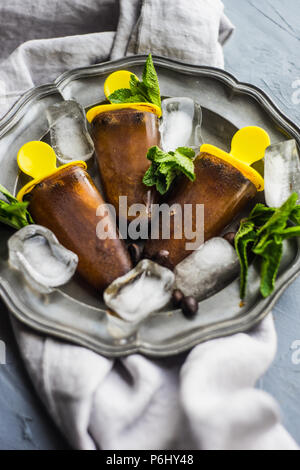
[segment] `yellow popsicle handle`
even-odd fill
[[[149,112],[155,114],[159,117],[161,117],[161,110],[158,106],[151,103],[143,102],[138,103],[131,103],[109,104],[99,105],[92,108],[87,112],[86,117],[89,123],[93,121],[95,117],[102,113],[116,110],[127,109],[135,109],[141,112]]]
[[[261,160],[264,156],[266,148],[271,144],[269,136],[265,130],[259,127],[255,126],[249,126],[241,129],[237,132],[234,136],[231,143],[231,149],[230,154],[238,160],[242,161],[247,164],[250,165],[257,161]]]
[[[107,99],[108,99],[111,94],[115,91],[119,89],[126,88],[130,89],[130,81],[132,74],[138,80],[137,76],[131,72],[126,70],[121,70],[114,72],[107,77],[104,84],[104,92]]]
[[[229,163],[236,168],[255,185],[258,191],[262,191],[264,188],[264,179],[255,169],[251,167],[251,164],[262,159],[264,156],[266,148],[270,145],[270,139],[268,134],[261,128],[254,126],[249,126],[241,129],[235,134],[232,140],[230,153],[226,152],[215,146],[207,144],[201,145],[200,152],[211,154]]]
[[[56,154],[51,146],[41,141],[31,141],[22,146],[17,155],[17,160],[19,168],[26,174],[33,178],[31,181],[21,188],[17,195],[17,200],[22,201],[24,196],[29,193],[35,186],[46,178],[65,168],[73,166],[80,166],[85,169],[88,167],[84,161],[73,161],[58,168],[56,166]]]
[[[50,173],[54,172],[56,169],[56,155],[53,149],[50,145],[40,141],[31,141],[22,146],[18,153],[17,158],[18,165],[21,170],[26,174],[30,176],[35,179],[43,177]]]

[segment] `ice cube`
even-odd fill
[[[280,207],[288,198],[293,192],[297,192],[300,197],[300,167],[299,156],[296,141],[294,140],[288,140],[268,147],[265,154],[264,164],[265,196],[266,204],[270,207]]]
[[[118,314],[124,320],[128,322],[140,322],[150,314],[163,308],[170,300],[175,277],[172,271],[149,260],[141,260],[135,268],[125,275],[115,280],[104,292],[104,300],[108,307]]]
[[[76,101],[71,100],[52,105],[47,109],[47,117],[50,129],[51,144],[56,154],[59,161],[64,164],[68,163],[75,160],[81,160],[86,161],[91,158],[94,152],[94,145],[91,137],[87,129],[87,123],[83,109]]]
[[[60,244],[54,234],[49,230],[44,227],[36,225],[27,225],[11,236],[8,242],[9,256],[9,265],[23,273],[27,282],[36,290],[42,293],[47,293],[52,292],[54,288],[65,284],[71,279],[75,272],[78,264],[78,256]]]
[[[107,316],[107,330],[111,337],[112,337],[116,340],[121,340],[121,344],[125,344],[125,337],[127,341],[134,336],[137,331],[138,331],[139,323],[135,323],[126,321],[119,317],[118,315],[111,311],[107,311],[108,315]]]
[[[175,287],[181,290],[187,296],[194,296],[199,300],[206,298],[221,289],[235,278],[239,272],[239,261],[236,253],[233,247],[225,239],[216,237],[209,240],[200,247],[176,266],[174,271],[175,275]]]
[[[167,152],[176,150],[177,147],[186,146],[194,147],[198,150],[202,142],[201,134],[202,114],[200,105],[190,98],[186,97],[176,97],[174,98],[168,98],[162,101],[162,122],[160,128],[162,149]]]

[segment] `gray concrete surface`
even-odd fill
[[[282,111],[296,123],[300,126],[300,62],[299,57],[300,35],[300,2],[296,0],[223,0],[227,14],[236,27],[236,31],[225,47],[225,68],[239,79],[256,85],[264,90],[272,98]],[[300,278],[291,285],[278,302],[273,311],[278,335],[278,350],[276,358],[272,366],[267,373],[260,381],[258,386],[272,394],[278,401],[281,407],[283,422],[289,431],[300,445],[300,363],[293,346],[299,348],[300,332]]]
[[[236,27],[234,35],[225,48],[226,69],[241,80],[255,84],[265,90],[285,113],[300,125],[300,98],[298,103],[297,87],[300,91],[300,65],[299,56],[300,26],[299,22],[300,12],[300,2],[296,0],[223,0],[226,12]],[[68,448],[67,444],[54,426],[36,395],[24,369],[12,333],[5,307],[0,304],[0,339],[6,343],[7,365],[0,365],[0,449],[61,449]],[[292,345],[297,346],[296,340],[300,341],[300,277],[285,293],[279,301],[274,310],[278,339],[278,353],[272,367],[257,385],[272,394],[280,403],[284,424],[300,445],[300,365],[293,355]]]

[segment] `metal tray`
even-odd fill
[[[186,320],[179,310],[173,311],[167,309],[151,316],[141,324],[136,332],[125,337],[118,337],[111,316],[107,314],[100,298],[86,289],[75,279],[63,288],[46,295],[36,294],[28,287],[22,275],[7,265],[7,240],[13,232],[8,228],[0,225],[0,294],[11,311],[20,321],[37,330],[87,347],[109,357],[115,357],[140,352],[150,356],[169,356],[186,350],[202,341],[250,329],[266,315],[287,286],[296,278],[300,270],[300,242],[294,240],[286,244],[275,292],[267,299],[263,299],[259,293],[259,278],[255,264],[251,267],[249,275],[249,292],[245,306],[239,307],[239,279],[235,280],[219,292],[199,304],[199,313],[194,320]],[[193,66],[155,56],[155,63],[159,77],[162,95],[169,96],[188,96],[198,101],[203,109],[203,134],[205,142],[215,144],[227,150],[232,136],[237,129],[247,125],[259,125],[269,133],[272,143],[293,138],[300,144],[300,129],[284,116],[265,93],[251,85],[240,83],[230,74],[216,68]],[[63,74],[54,84],[42,86],[28,91],[14,106],[0,122],[0,182],[15,193],[20,185],[16,157],[18,149],[27,141],[43,139],[48,131],[45,111],[48,106],[64,99],[75,99],[87,108],[104,100],[103,83],[108,74],[123,67],[140,75],[147,56],[135,56],[120,60],[78,69]]]

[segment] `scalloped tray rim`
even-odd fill
[[[11,288],[4,278],[0,278],[0,294],[4,302],[16,318],[28,326],[45,334],[51,334],[57,337],[89,348],[108,357],[118,357],[139,352],[149,356],[164,357],[181,353],[204,341],[215,338],[249,330],[262,320],[270,311],[283,292],[296,278],[300,273],[300,258],[298,250],[298,255],[293,265],[284,272],[277,287],[272,295],[267,299],[259,301],[252,309],[250,319],[247,315],[241,319],[235,319],[229,328],[225,325],[217,332],[208,332],[202,336],[200,331],[190,333],[184,338],[167,346],[157,347],[153,345],[140,343],[137,337],[136,344],[109,346],[105,345],[81,335],[76,335],[67,329],[56,328],[52,325],[48,326],[34,319],[18,306],[18,301]],[[101,75],[114,71],[125,65],[141,65],[146,60],[147,55],[139,55],[79,68],[66,72],[59,76],[53,84],[47,84],[33,88],[24,93],[0,121],[0,138],[8,132],[22,116],[23,111],[27,105],[37,100],[55,93],[61,93],[65,86],[72,81],[82,77]],[[252,97],[295,138],[296,142],[300,147],[300,128],[283,113],[274,102],[264,91],[253,85],[239,81],[231,74],[223,70],[212,67],[192,65],[175,60],[153,55],[155,64],[173,71],[179,71],[183,74],[205,76],[216,79],[231,87],[232,91],[236,93],[248,94]],[[300,240],[297,245],[300,247]]]

